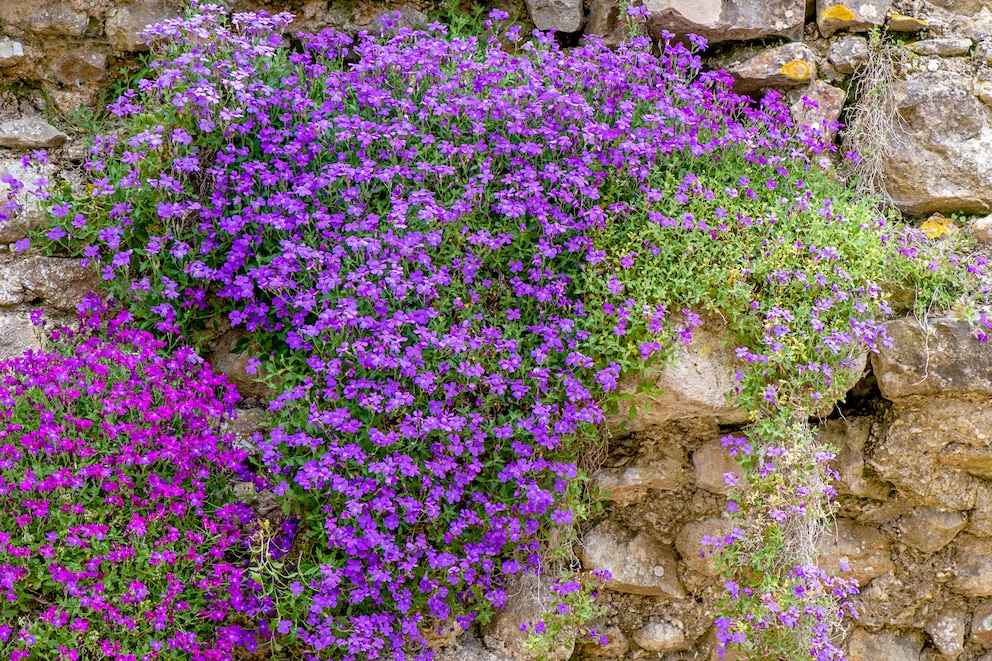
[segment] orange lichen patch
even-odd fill
[[[830,19],[838,21],[853,21],[856,17],[853,11],[847,7],[841,4],[838,4],[830,7],[822,11],[820,15],[821,20],[826,19]]]
[[[931,240],[936,239],[943,235],[951,235],[958,231],[952,220],[935,213],[921,225],[921,231]]]
[[[900,32],[914,32],[928,28],[928,22],[923,19],[896,13],[888,15],[887,29]]]
[[[796,59],[789,62],[781,67],[780,72],[783,75],[795,80],[809,80],[812,76],[812,69],[809,63],[803,60]]]

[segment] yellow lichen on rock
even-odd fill
[[[956,233],[957,229],[952,220],[945,217],[938,213],[931,216],[921,226],[921,231],[931,240],[936,239],[943,235],[950,235]]]
[[[810,64],[803,60],[796,59],[789,62],[781,67],[780,72],[783,75],[795,80],[808,80],[812,78],[812,70]]]
[[[838,21],[853,21],[856,17],[854,12],[849,8],[841,4],[838,4],[830,7],[822,11],[820,15],[820,21],[827,19]]]

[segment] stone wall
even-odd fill
[[[895,319],[888,326],[896,345],[871,358],[860,381],[855,374],[847,402],[820,421],[820,432],[838,447],[840,515],[819,544],[824,565],[836,566],[844,559],[863,587],[845,645],[851,661],[992,660],[992,345],[978,346],[964,324],[947,319]],[[852,120],[857,106],[880,110],[891,135],[873,137],[876,173],[892,203],[912,218],[966,211],[974,216],[957,224],[987,243],[991,236],[992,177],[992,0],[646,0],[650,32],[700,33],[712,41],[711,63],[731,70],[741,93],[756,94],[771,86],[786,94],[801,121]],[[721,349],[719,328],[708,328],[657,380],[665,395],[611,438],[607,463],[593,475],[593,487],[608,495],[605,512],[585,524],[575,554],[585,569],[609,569],[614,576],[603,599],[615,608],[595,626],[611,640],[603,647],[580,640],[561,650],[556,659],[709,659],[713,653],[713,602],[718,593],[713,559],[699,555],[702,537],[726,533],[724,473],[736,470],[717,439],[746,419],[725,397],[736,365]],[[54,167],[70,171],[81,164],[85,136],[63,118],[80,105],[94,104],[120,70],[133,66],[143,25],[178,14],[176,0],[0,0],[0,174],[37,178],[20,166],[20,155],[33,148],[50,148]],[[68,317],[81,294],[99,284],[99,277],[72,261],[13,251],[40,213],[26,197],[30,212],[18,223],[0,227],[0,359],[39,345],[28,312],[42,306],[57,319]],[[514,590],[510,603],[489,625],[440,642],[440,658],[449,661],[503,661],[527,658],[519,628],[553,600],[542,583],[529,579]],[[384,9],[401,11],[408,26],[423,24],[432,2],[371,3],[354,0],[266,4],[241,2],[234,7],[294,11],[301,31],[331,26],[352,31],[369,28]],[[564,44],[594,33],[615,44],[624,36],[616,0],[530,0],[519,9],[540,28],[565,32]],[[242,362],[228,353],[236,338],[222,336],[212,359],[247,387]],[[889,84],[876,99],[858,95],[857,77],[880,65]],[[887,29],[884,57],[870,47],[868,30]],[[259,411],[246,413],[238,431],[248,432]],[[818,102],[814,110],[801,101],[804,95]]]

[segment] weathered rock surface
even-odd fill
[[[992,601],[986,601],[979,604],[973,614],[971,625],[971,640],[979,644],[985,644],[992,641]]]
[[[846,93],[843,89],[815,80],[804,93],[802,98],[794,103],[791,107],[792,116],[795,122],[800,125],[804,125],[819,129],[826,127],[826,131],[831,135],[834,131],[830,128],[838,120],[843,109],[846,98]]]
[[[25,186],[15,195],[14,200],[22,209],[15,218],[0,221],[0,243],[13,243],[27,236],[29,230],[40,222],[43,217],[42,201],[34,195],[40,181],[51,175],[51,166],[44,166],[39,169],[23,167],[20,159],[0,159],[0,178],[8,174]],[[11,185],[0,181],[0,202],[6,204]]]
[[[838,30],[859,31],[865,31],[874,26],[880,26],[884,24],[890,0],[816,0],[816,18],[820,33],[827,38]]]
[[[912,396],[939,396],[946,397],[970,393],[992,395],[992,345],[979,343],[975,339],[967,322],[959,322],[949,318],[932,319],[925,330],[914,318],[905,318],[886,323],[885,328],[893,343],[893,347],[882,347],[879,353],[872,356],[873,369],[882,395],[891,400]]]
[[[969,521],[966,530],[969,534],[982,537],[992,537],[992,487],[986,482],[982,481],[977,486],[974,504],[969,516]]]
[[[615,0],[591,0],[588,4],[589,11],[583,33],[585,35],[596,35],[602,38],[607,46],[615,46],[627,39],[627,29],[620,17],[620,10],[619,3]]]
[[[828,59],[837,71],[844,74],[851,74],[861,69],[867,62],[869,55],[867,38],[857,36],[848,36],[832,44],[828,53]]]
[[[821,424],[818,434],[820,442],[837,448],[837,455],[831,466],[841,476],[833,485],[839,493],[877,499],[886,499],[891,491],[889,486],[865,470],[865,450],[874,422],[873,418],[865,417],[828,420]]]
[[[18,149],[33,149],[52,148],[60,146],[66,141],[68,136],[40,118],[31,117],[12,120],[0,123],[0,147],[6,147]]]
[[[22,355],[27,350],[40,350],[39,336],[36,329],[26,315],[8,312],[0,312],[0,360],[4,360]]]
[[[594,622],[587,625],[596,630],[597,636],[606,636],[607,640],[606,644],[602,644],[598,641],[583,645],[581,649],[581,658],[588,659],[613,659],[623,657],[629,649],[629,642],[619,627],[612,625],[601,625]]]
[[[859,627],[850,636],[848,644],[848,661],[914,661],[918,661],[924,642],[917,636],[898,634],[886,631],[871,633]]]
[[[24,303],[38,303],[50,308],[66,311],[75,311],[77,303],[88,293],[96,290],[99,286],[100,280],[92,270],[83,268],[79,259],[32,256],[25,258],[7,260],[0,263],[0,306],[9,306]]]
[[[56,79],[64,85],[73,85],[100,82],[106,78],[108,62],[106,55],[91,48],[79,48],[65,53],[53,62],[53,68]]]
[[[74,8],[72,3],[59,0],[4,0],[0,5],[0,23],[11,36],[18,37],[24,32],[46,35],[55,35],[77,37],[84,35],[89,23],[89,15]]]
[[[722,539],[729,535],[733,528],[729,520],[721,517],[709,517],[704,519],[685,524],[678,533],[675,544],[684,565],[693,570],[705,576],[716,576],[718,572],[717,566],[718,554],[711,552],[710,548],[703,545],[703,540],[708,537]]]
[[[545,614],[552,611],[561,600],[560,595],[551,590],[552,578],[524,574],[511,581],[505,588],[507,599],[506,603],[481,630],[483,642],[486,648],[499,655],[521,660],[534,659],[535,655],[528,650],[526,643],[529,633],[520,627],[543,620]],[[570,637],[563,632],[559,646],[543,658],[547,661],[564,661],[570,657],[574,649],[574,634]],[[479,661],[492,661],[485,656],[481,656]]]
[[[739,477],[744,473],[740,465],[732,458],[719,440],[713,440],[703,444],[694,451],[692,458],[697,486],[713,493],[725,495],[731,490],[725,479],[725,475],[730,472]]]
[[[912,16],[896,13],[891,13],[887,18],[886,25],[886,29],[892,32],[918,32],[927,28],[929,24],[926,20]]]
[[[690,642],[686,638],[683,628],[670,621],[652,620],[633,633],[633,638],[635,643],[643,649],[652,652],[670,652],[683,650],[689,648]]]
[[[954,541],[955,553],[955,576],[950,583],[950,590],[969,597],[981,597],[992,596],[992,540],[973,537],[969,535],[962,534]]]
[[[608,520],[596,526],[586,534],[576,551],[586,570],[609,570],[613,578],[606,584],[609,589],[624,593],[681,598],[685,596],[685,591],[677,574],[677,559],[672,549],[658,542],[645,533],[634,534],[615,522]]]
[[[928,39],[915,42],[906,46],[906,48],[917,55],[926,56],[931,56],[950,57],[954,56],[967,55],[973,44],[970,39],[939,38],[937,39]]]
[[[969,229],[970,232],[976,241],[987,244],[992,242],[992,215],[988,215],[977,219],[973,221]]]
[[[874,578],[894,569],[895,565],[891,557],[891,544],[889,538],[874,528],[857,524],[847,519],[838,518],[834,529],[823,534],[816,544],[820,555],[819,563],[825,570],[845,578],[852,577],[857,580],[860,586],[864,586]],[[846,562],[850,568],[850,572],[841,571],[841,562]]]
[[[648,454],[639,456],[625,466],[600,470],[592,476],[590,485],[593,490],[597,490],[610,500],[621,503],[633,502],[646,495],[649,489],[662,490],[671,490],[678,487],[683,476],[682,457],[673,453],[667,453],[660,450],[656,450]]]
[[[769,87],[782,88],[790,88],[808,84],[814,79],[816,71],[815,56],[812,50],[803,43],[796,42],[766,50],[729,70],[735,80],[735,89],[745,93],[753,93]]]
[[[154,4],[140,3],[136,5],[127,5],[117,7],[114,14],[108,18],[105,27],[105,33],[110,44],[115,50],[130,52],[145,51],[149,49],[140,35],[147,26],[175,18],[178,14],[166,5],[162,4]]]
[[[454,645],[443,647],[437,650],[434,657],[436,661],[511,661],[510,657],[495,653],[485,648],[480,640],[470,632],[466,632],[457,638]]]
[[[926,624],[925,630],[930,636],[934,646],[943,658],[950,660],[956,659],[964,651],[964,640],[967,621],[963,613],[951,610],[944,610]]]
[[[805,14],[805,0],[643,0],[649,14],[649,24],[652,35],[657,36],[663,29],[681,36],[692,33],[705,37],[710,42],[754,40],[774,36],[780,36],[795,39],[800,38]]]
[[[0,37],[0,68],[4,68],[16,65],[24,58],[24,51],[21,43],[6,37]]]
[[[525,0],[531,17],[536,27],[541,30],[555,30],[561,32],[577,32],[582,28],[584,21],[583,4],[582,0]]]
[[[945,510],[927,507],[917,507],[898,521],[897,526],[901,533],[901,541],[919,550],[929,553],[936,552],[948,544],[966,525],[968,521],[967,516],[961,512]]]

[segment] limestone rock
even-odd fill
[[[950,590],[969,597],[981,597],[992,596],[992,540],[973,537],[969,535],[962,535],[955,541],[956,561],[955,566],[956,574],[950,585]]]
[[[809,84],[815,77],[816,68],[814,52],[804,44],[796,42],[766,50],[729,70],[734,77],[736,90],[746,93],[753,93],[768,87],[786,88]]]
[[[818,564],[827,571],[845,578],[854,577],[860,586],[864,586],[874,578],[894,569],[895,565],[891,557],[891,545],[889,539],[877,529],[857,524],[850,520],[838,518],[834,529],[823,534],[816,544],[819,554]],[[841,562],[847,562],[851,572],[841,571]]]
[[[943,610],[926,624],[925,631],[929,634],[934,645],[943,658],[952,661],[958,657],[964,651],[964,642],[965,630],[967,622],[964,614],[950,610]]]
[[[890,0],[816,0],[816,18],[820,33],[825,37],[829,37],[835,32],[842,29],[850,31],[866,31],[873,26],[881,26],[885,21]]]
[[[897,123],[892,152],[883,163],[884,186],[888,195],[896,206],[908,213],[921,215],[939,211],[946,213],[957,211],[986,214],[992,206],[992,132],[985,108],[975,95],[974,78],[960,73],[939,70],[913,72],[903,81],[896,80],[892,87],[897,110],[903,121]]]
[[[509,657],[501,654],[497,654],[485,648],[480,640],[474,635],[469,632],[462,635],[457,638],[454,645],[444,647],[436,651],[434,657],[435,661],[511,661]]]
[[[887,30],[891,32],[917,32],[927,29],[929,24],[926,20],[902,14],[894,13],[889,15],[886,24]]]
[[[992,641],[992,601],[985,601],[978,605],[973,614],[971,626],[971,641],[980,644],[985,644]]]
[[[949,543],[967,524],[967,518],[963,513],[927,507],[915,508],[908,514],[902,517],[896,526],[901,530],[901,541],[923,552],[932,553],[938,551]]]
[[[89,16],[85,13],[74,9],[71,3],[64,0],[4,0],[0,5],[0,24],[11,34],[10,27],[22,33],[26,32],[44,35],[54,35],[78,37],[84,34],[89,24]]]
[[[940,38],[922,40],[909,44],[906,48],[917,55],[926,56],[932,56],[949,57],[954,56],[967,55],[973,45],[971,39]]]
[[[819,81],[814,81],[806,91],[801,99],[795,102],[791,107],[792,116],[796,124],[824,130],[829,134],[833,135],[834,131],[831,127],[835,125],[843,109],[846,99],[846,94],[844,90]]]
[[[78,259],[32,256],[0,262],[0,305],[7,306],[23,303],[37,304],[63,311],[75,311],[77,303],[88,293],[96,290],[99,286],[100,280],[92,270],[84,269]]]
[[[600,470],[591,477],[591,488],[604,494],[607,499],[622,503],[634,502],[645,495],[649,489],[662,490],[673,490],[679,486],[683,470],[681,457],[674,454],[657,451],[639,456],[626,466]]]
[[[801,38],[805,14],[805,0],[643,0],[649,14],[648,25],[654,38],[663,30],[679,35],[698,34],[712,43],[727,41],[744,41],[776,36],[797,40]]]
[[[141,33],[147,26],[163,22],[178,17],[177,13],[165,5],[148,3],[148,4],[118,6],[114,14],[108,18],[105,27],[105,32],[111,46],[118,51],[135,52],[148,50],[148,46],[141,37]]]
[[[266,409],[258,407],[247,409],[236,409],[236,418],[227,423],[226,430],[234,435],[234,443],[237,447],[252,451],[256,449],[254,434],[263,430],[263,423],[267,416]]]
[[[575,550],[587,570],[609,570],[613,578],[606,584],[609,589],[624,593],[681,598],[685,596],[685,591],[677,575],[677,559],[672,549],[656,541],[645,533],[633,534],[614,521],[608,520],[598,525],[588,532]]]
[[[41,349],[37,330],[26,315],[7,312],[0,312],[0,360],[4,360],[22,355],[27,351]]]
[[[865,472],[865,448],[869,438],[874,420],[868,417],[827,420],[821,425],[818,434],[821,443],[835,447],[838,453],[831,466],[841,477],[833,485],[839,493],[881,500],[887,498],[891,490],[889,486]]]
[[[48,165],[37,168],[25,168],[19,159],[0,159],[0,178],[7,174],[25,185],[15,197],[15,201],[22,207],[16,218],[0,220],[0,243],[6,244],[13,243],[27,236],[29,230],[37,225],[42,219],[44,214],[41,200],[34,195],[40,181],[50,176],[53,168]],[[0,201],[5,204],[11,187],[0,180]]]
[[[858,628],[851,635],[848,641],[848,661],[919,661],[923,643],[919,637],[884,631],[870,633],[864,629]]]
[[[629,643],[626,637],[618,627],[612,625],[602,626],[593,623],[586,625],[595,630],[597,636],[606,636],[607,644],[602,644],[598,641],[585,644],[581,649],[581,659],[613,659],[623,657],[629,649]]]
[[[916,395],[949,397],[969,393],[992,395],[992,344],[980,344],[973,337],[968,323],[947,318],[932,319],[925,330],[915,319],[905,318],[886,323],[885,328],[894,345],[882,348],[879,353],[872,356],[873,369],[883,397],[892,400]]]
[[[863,67],[868,60],[869,54],[867,39],[859,36],[848,36],[834,43],[828,53],[828,59],[838,72],[845,74],[851,74]]]
[[[687,641],[683,628],[677,623],[658,620],[652,620],[633,633],[634,642],[643,649],[652,652],[669,652],[685,650],[689,647],[691,641]]]
[[[24,51],[21,43],[6,37],[0,37],[0,68],[4,68],[16,65],[24,58]]]
[[[991,463],[980,455],[992,436],[992,411],[983,397],[977,400],[941,398],[896,404],[887,417],[889,423],[869,461],[880,477],[892,483],[902,494],[918,504],[960,511],[971,509],[975,501],[978,482],[969,472],[984,475]]]
[[[992,537],[992,486],[983,481],[978,484],[973,508],[970,513],[968,526],[965,531],[973,535],[983,537]]]
[[[973,237],[977,242],[987,244],[992,243],[992,215],[975,219],[970,226],[969,230]]]
[[[511,581],[506,587],[507,600],[503,608],[495,614],[481,630],[483,643],[489,650],[513,659],[529,660],[536,657],[527,649],[526,642],[529,635],[527,631],[522,631],[521,627],[539,621],[561,601],[561,596],[551,590],[553,582],[549,577],[538,577],[532,574],[524,574]],[[564,661],[570,657],[574,649],[574,633],[572,637],[564,636],[567,640],[559,639],[560,645],[550,654],[543,657],[542,661]]]
[[[536,27],[541,30],[554,30],[567,33],[578,32],[582,27],[584,22],[583,5],[582,0],[525,0],[531,17]]]
[[[625,407],[621,405],[621,413],[608,421],[611,426],[624,425],[627,432],[642,431],[674,419],[701,418],[716,418],[721,424],[745,422],[748,414],[729,399],[736,384],[735,375],[739,362],[731,347],[725,346],[727,332],[725,327],[707,320],[701,327],[694,328],[692,342],[688,346],[678,343],[675,348],[673,360],[659,369],[653,377],[655,388],[661,391],[660,395],[650,398],[639,396],[634,401],[638,414],[631,420]],[[633,393],[636,384],[626,383],[621,385],[621,391]],[[645,411],[645,404],[651,405]]]
[[[79,48],[66,53],[53,62],[53,68],[56,79],[64,85],[73,85],[100,82],[106,78],[108,61],[106,56],[98,51],[88,48]]]
[[[18,149],[36,149],[60,147],[66,140],[68,136],[38,117],[25,117],[19,119],[6,121],[0,124],[0,147],[6,147]]]
[[[730,534],[733,528],[730,521],[721,517],[710,517],[685,524],[679,532],[676,538],[675,545],[684,564],[691,569],[705,576],[718,576],[717,562],[718,554],[711,552],[711,548],[703,545],[704,538],[724,538]]]
[[[743,475],[743,470],[738,462],[732,458],[719,440],[713,440],[703,444],[694,451],[692,458],[697,486],[713,493],[724,495],[730,492],[730,486],[726,483],[725,474],[732,473],[739,477]]]

